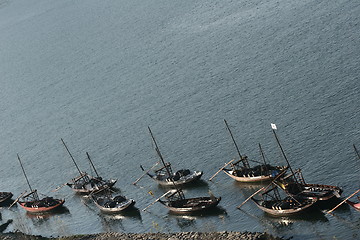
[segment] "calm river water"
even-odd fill
[[[292,0],[268,1],[218,0],[214,1],[94,0],[0,0],[0,152],[1,174],[0,191],[12,191],[15,197],[28,188],[15,155],[19,153],[33,188],[45,194],[66,199],[66,209],[56,214],[33,216],[18,207],[0,210],[3,222],[10,218],[15,220],[7,230],[12,231],[16,229],[29,233],[51,236],[117,231],[126,232],[229,231],[267,231],[275,235],[303,239],[356,239],[360,237],[360,214],[347,207],[339,209],[333,216],[315,212],[298,218],[274,218],[266,215],[249,202],[240,211],[235,208],[261,186],[238,184],[221,172],[212,182],[206,181],[224,164],[237,155],[223,121],[227,118],[242,153],[254,159],[260,159],[258,143],[262,144],[269,161],[274,164],[285,164],[269,127],[272,122],[277,124],[279,137],[294,168],[301,168],[308,182],[337,185],[343,188],[345,197],[359,188],[359,163],[351,144],[360,145],[359,77],[360,73],[360,2],[355,0],[326,1]],[[165,191],[145,177],[137,187],[131,184],[142,172],[139,166],[150,167],[157,161],[146,126],[151,127],[166,161],[172,162],[174,168],[190,168],[204,171],[203,182],[185,189],[188,197],[207,195],[209,190],[222,198],[218,209],[202,215],[186,216],[171,215],[161,204],[155,204],[146,212],[140,211],[153,200],[149,190],[159,196]],[[75,176],[77,171],[61,142],[62,137],[82,169],[91,173],[85,152],[89,152],[98,170],[102,175],[118,179],[117,187],[125,196],[135,199],[139,210],[128,214],[112,216],[103,215],[88,199],[74,194],[70,188],[63,188],[55,193],[51,191]]]

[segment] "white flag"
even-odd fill
[[[275,124],[271,123],[271,126],[273,130],[277,130],[277,128]]]

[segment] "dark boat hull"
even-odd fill
[[[211,197],[200,197],[198,198],[193,198],[181,200],[173,201],[160,201],[161,203],[171,211],[175,213],[185,213],[201,211],[211,208],[216,207],[219,203],[221,199],[221,197],[217,198]]]
[[[92,184],[94,185],[88,184],[81,184],[67,183],[68,186],[75,192],[81,194],[90,194],[91,192],[101,190],[110,187],[114,186],[117,181],[116,179],[111,179],[102,184]]]
[[[117,213],[122,212],[130,208],[135,205],[135,201],[132,199],[125,199],[125,200],[121,202],[117,202],[114,198],[99,198],[94,200],[95,205],[103,212],[106,213]]]
[[[0,206],[6,205],[6,204],[10,202],[11,198],[14,195],[10,192],[0,192]]]
[[[176,180],[173,180],[173,181],[169,178],[164,176],[148,174],[151,178],[155,180],[159,185],[164,186],[171,186],[175,185],[178,186],[190,183],[200,179],[203,174],[203,172],[201,171],[193,171],[192,173],[186,176],[183,176]]]

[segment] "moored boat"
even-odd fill
[[[216,197],[212,194],[208,197],[186,198],[182,190],[175,184],[175,180],[172,178],[170,178],[174,189],[168,191],[157,199],[147,207],[143,209],[144,211],[150,206],[156,202],[159,202],[167,208],[172,212],[177,213],[187,213],[201,211],[214,207],[218,205],[222,197]],[[157,144],[152,133],[150,128],[148,127],[151,136],[155,145],[156,152],[157,152],[160,159],[168,176],[172,176],[171,169],[167,167],[167,165],[164,160],[160,152]]]
[[[30,190],[30,193],[26,195],[22,194],[15,200],[14,204],[17,202],[22,208],[29,212],[36,213],[38,213],[50,211],[60,207],[64,204],[65,200],[63,199],[58,199],[51,197],[47,196],[43,198],[39,198],[38,194],[36,189],[33,190],[30,184],[22,164],[19,155],[17,155],[19,162],[26,180]],[[22,198],[22,200],[18,199]]]
[[[194,182],[195,181],[200,179],[204,172],[200,171],[192,171],[188,169],[182,169],[175,172],[172,170],[171,163],[167,162],[166,164],[165,162],[150,128],[151,127],[148,127],[151,137],[155,146],[155,150],[160,159],[163,163],[162,167],[154,171],[154,174],[149,173],[149,170],[145,173],[160,185],[165,186],[170,186],[170,187],[182,185]],[[141,167],[143,171],[145,170]]]
[[[291,198],[290,197],[286,197],[286,198],[279,200],[267,200],[269,201],[254,199],[256,198],[252,198],[253,202],[262,210],[265,212],[274,216],[288,216],[301,213],[302,212],[314,205],[315,201],[307,199],[305,200],[295,201]]]
[[[291,172],[290,174],[284,177],[279,178],[275,183],[279,186],[284,190],[291,195],[296,196],[300,196],[307,199],[312,199],[316,198],[318,200],[317,205],[325,205],[331,202],[339,201],[341,195],[343,191],[340,187],[331,185],[317,184],[312,184],[306,183],[304,178],[300,169],[293,171],[292,167],[291,167],[287,157],[282,147],[275,131],[277,129],[276,125],[272,123],[271,125],[273,133],[283,156],[286,161]]]
[[[200,179],[204,172],[200,171],[191,171],[188,169],[183,169],[179,170],[174,173],[171,168],[171,164],[167,163],[166,167],[170,170],[171,175],[169,176],[166,170],[164,169],[165,167],[159,169],[154,172],[154,174],[148,173],[146,174],[149,176],[156,182],[160,185],[165,186],[182,185],[193,182]]]
[[[78,176],[74,178],[69,182],[64,184],[56,189],[57,190],[61,188],[62,186],[66,185],[70,187],[74,192],[81,194],[90,194],[91,192],[103,189],[114,186],[114,185],[117,181],[117,179],[107,179],[105,180],[101,177],[99,175],[87,151],[86,153],[87,157],[93,169],[97,176],[95,177],[92,176],[86,173],[81,171],[72,155],[69,150],[63,139],[61,137],[61,140],[64,146],[71,158],[75,166],[79,173],[79,176]]]
[[[166,200],[161,200],[161,199],[158,201],[171,211],[175,213],[185,213],[201,211],[211,208],[216,207],[219,203],[221,199],[221,197],[216,197],[212,195],[208,197],[184,198],[183,193],[178,190],[174,190],[174,191],[170,193],[171,194],[165,196]]]
[[[113,196],[108,192],[101,195],[96,194],[92,194],[90,195],[93,200],[95,204],[102,212],[107,213],[119,213],[124,211],[130,208],[135,205],[135,200],[131,199],[128,199],[121,195]]]
[[[265,182],[270,181],[276,177],[279,173],[286,169],[286,166],[274,166],[267,163],[265,159],[265,156],[260,144],[259,145],[260,150],[262,158],[264,163],[260,163],[259,161],[251,160],[246,156],[241,154],[238,146],[228,124],[226,120],[224,119],[225,124],[228,131],[230,135],[237,152],[239,159],[235,162],[232,160],[226,164],[211,178],[208,180],[210,180],[222,170],[225,174],[235,180],[235,181],[248,183]],[[258,165],[251,167],[249,161],[252,161],[258,164]],[[229,168],[226,167],[229,166]]]
[[[275,186],[269,190],[262,193],[261,195],[262,199],[256,199],[252,196],[251,198],[258,208],[259,208],[265,212],[274,216],[289,216],[301,213],[315,204],[317,200],[316,198],[305,198],[299,195],[296,196],[288,195],[284,197],[281,197],[277,186]]]
[[[29,212],[34,213],[38,213],[50,211],[56,209],[60,207],[65,203],[65,199],[56,199],[52,197],[47,197],[40,199],[37,194],[37,190],[35,189],[29,194],[25,196],[24,196],[22,201],[17,201],[18,204],[24,209]]]

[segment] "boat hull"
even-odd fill
[[[267,207],[264,206],[264,201],[251,198],[258,208],[260,208],[260,209],[268,214],[275,216],[281,217],[284,216],[289,216],[298,214],[306,210],[312,206],[313,206],[316,201],[309,201],[308,203],[300,205],[300,206],[292,208],[283,208],[280,206],[275,206],[271,208]]]
[[[203,172],[201,171],[193,171],[192,173],[186,176],[182,176],[179,180],[175,180],[173,181],[170,179],[164,177],[164,179],[160,179],[161,177],[154,175],[149,174],[151,178],[155,180],[159,185],[164,186],[174,186],[174,184],[177,186],[187,184],[195,181],[200,179],[203,174]]]
[[[18,204],[27,211],[32,213],[36,213],[47,212],[55,209],[60,207],[64,204],[65,200],[61,199],[58,199],[58,203],[52,206],[44,207],[27,207],[26,205],[30,203],[30,204],[35,202],[36,201],[26,202],[18,201]]]
[[[347,204],[348,204],[352,207],[358,211],[360,211],[360,203],[353,202],[349,200],[346,200]]]
[[[126,202],[119,204],[118,204],[113,207],[105,207],[97,202],[98,201],[94,201],[95,204],[102,212],[110,214],[118,213],[122,212],[135,205],[135,201],[132,199],[127,199]]]
[[[0,206],[5,205],[12,199],[10,198],[14,195],[10,192],[0,192]]]
[[[110,187],[114,186],[117,181],[116,179],[111,179],[106,182],[106,183],[99,185],[95,184],[94,186],[89,185],[91,184],[82,185],[81,187],[77,187],[76,184],[71,183],[67,183],[67,184],[75,193],[82,194],[90,194],[91,192],[101,190]]]
[[[177,201],[173,202],[169,201],[159,201],[172,212],[177,213],[185,213],[202,211],[211,208],[216,207],[219,203],[221,199],[221,197],[217,198],[209,197],[201,197],[199,198],[194,198],[186,199],[186,204],[182,206],[180,204],[177,206],[173,206],[172,204],[176,205]]]
[[[232,170],[223,169],[223,172],[230,177],[236,181],[240,182],[251,183],[262,182],[266,182],[270,181],[276,177],[278,175],[262,175],[256,176],[250,175],[236,176],[234,175],[234,171]]]

